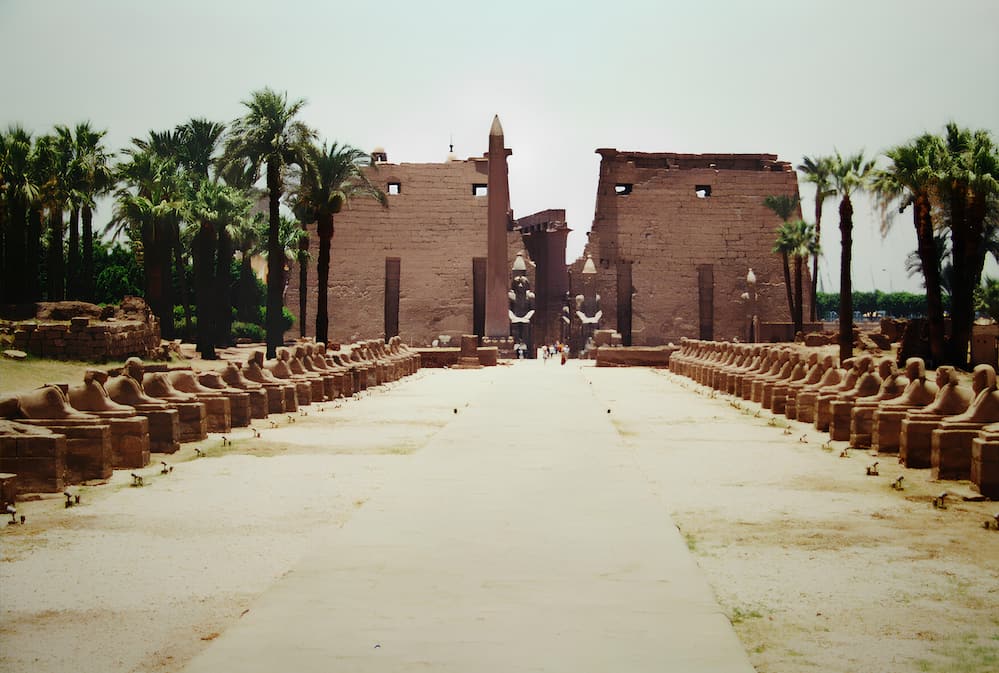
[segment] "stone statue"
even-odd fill
[[[531,290],[529,279],[525,275],[514,277],[511,289],[508,293],[509,299],[509,317],[511,325],[511,334],[517,344],[531,344],[531,320],[535,312],[535,293]]]
[[[583,281],[583,293],[575,296],[576,315],[581,324],[581,336],[584,343],[590,338],[595,330],[599,328],[602,317],[602,311],[600,307],[601,297],[596,291],[596,270],[591,256],[588,255],[581,274]]]

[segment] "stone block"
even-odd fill
[[[148,416],[135,416],[126,418],[114,418],[110,419],[112,457],[112,466],[117,469],[140,468],[148,464],[150,459],[150,432]]]
[[[837,441],[845,441],[850,439],[851,433],[851,413],[854,407],[854,400],[832,400],[830,408],[831,408],[829,430],[831,439]]]
[[[968,427],[957,428],[949,427],[941,427],[932,431],[930,465],[932,479],[951,479],[955,480],[970,479],[972,442],[978,435],[981,425],[972,425]]]
[[[12,473],[0,473],[0,508],[6,505],[17,503],[18,487],[17,475]]]
[[[931,468],[932,434],[939,424],[939,419],[927,420],[915,420],[906,417],[902,422],[899,446],[899,461],[909,468]]]
[[[879,409],[874,413],[872,425],[871,440],[871,450],[881,453],[891,454],[898,453],[900,449],[902,422],[906,414],[906,410],[895,410]]]
[[[990,439],[976,438],[972,441],[970,475],[970,479],[977,490],[982,494],[994,500],[999,500],[999,442]]]
[[[180,427],[180,442],[184,443],[200,441],[207,438],[207,413],[205,405],[200,402],[179,402],[170,404],[178,411]]]
[[[155,453],[164,453],[168,454],[176,452],[180,447],[181,435],[180,416],[177,409],[149,409],[140,411],[148,420],[149,428],[149,451]]]

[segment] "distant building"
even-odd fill
[[[567,267],[564,260],[568,229],[564,210],[552,209],[517,219],[508,210],[501,218],[506,227],[506,260],[499,260],[509,272],[517,254],[523,251],[536,300],[532,329],[532,348],[569,334],[575,350],[583,346],[579,325],[563,330],[562,316],[575,314],[575,297],[582,294],[582,267],[589,253],[598,272],[585,277],[595,280],[603,315],[600,328],[620,331],[625,344],[661,344],[684,337],[746,338],[751,308],[742,300],[748,268],[754,268],[760,292],[757,312],[765,321],[789,321],[780,257],[771,251],[779,219],[762,202],[768,194],[798,194],[796,173],[773,155],[640,153],[603,149],[593,229],[583,257]],[[328,293],[331,341],[343,342],[379,335],[399,335],[412,345],[428,345],[440,337],[485,332],[488,205],[488,157],[455,158],[452,152],[443,163],[389,163],[387,151],[377,147],[368,177],[388,194],[389,208],[360,198],[335,217]],[[317,237],[312,226],[305,332],[315,334]],[[298,267],[288,270],[285,306],[298,312]]]
[[[790,164],[771,154],[689,154],[626,152],[600,148],[601,161],[595,215],[584,256],[572,265],[573,293],[587,253],[591,255],[597,269],[597,287],[602,300],[605,327],[620,331],[624,345],[657,345],[687,337],[707,339],[747,338],[750,309],[742,298],[749,268],[754,270],[760,295],[756,313],[766,322],[789,321],[781,258],[771,251],[780,219],[762,203],[767,195],[798,195],[797,177]]]

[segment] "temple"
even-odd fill
[[[798,195],[797,177],[790,164],[771,154],[688,154],[627,152],[600,148],[601,163],[594,218],[585,251],[575,263],[565,263],[569,227],[563,209],[552,208],[516,219],[510,207],[508,149],[499,117],[490,126],[485,156],[459,159],[452,153],[441,163],[391,163],[384,148],[373,150],[369,178],[389,196],[387,209],[370,200],[356,199],[336,219],[328,294],[331,342],[348,342],[369,334],[400,335],[406,343],[423,346],[436,343],[457,345],[462,335],[474,334],[502,348],[527,339],[529,349],[560,340],[583,350],[599,330],[617,332],[623,345],[660,345],[685,338],[769,340],[749,327],[759,315],[769,324],[790,325],[781,258],[771,251],[780,219],[762,203],[767,195]],[[511,292],[528,292],[533,293],[529,324],[512,317]],[[300,290],[298,268],[288,270],[285,304],[294,312],[298,311]],[[306,334],[313,336],[318,282],[308,277]],[[747,272],[756,278],[751,303],[747,300]],[[520,254],[524,269],[514,269]]]

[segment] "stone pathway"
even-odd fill
[[[433,373],[453,379],[454,420],[429,439],[341,529],[332,525],[314,532],[314,549],[186,669],[191,673],[231,671],[453,671],[457,673],[532,671],[675,671],[750,672],[754,669],[664,507],[610,420],[613,414],[597,401],[580,364],[530,361],[507,367]]]

